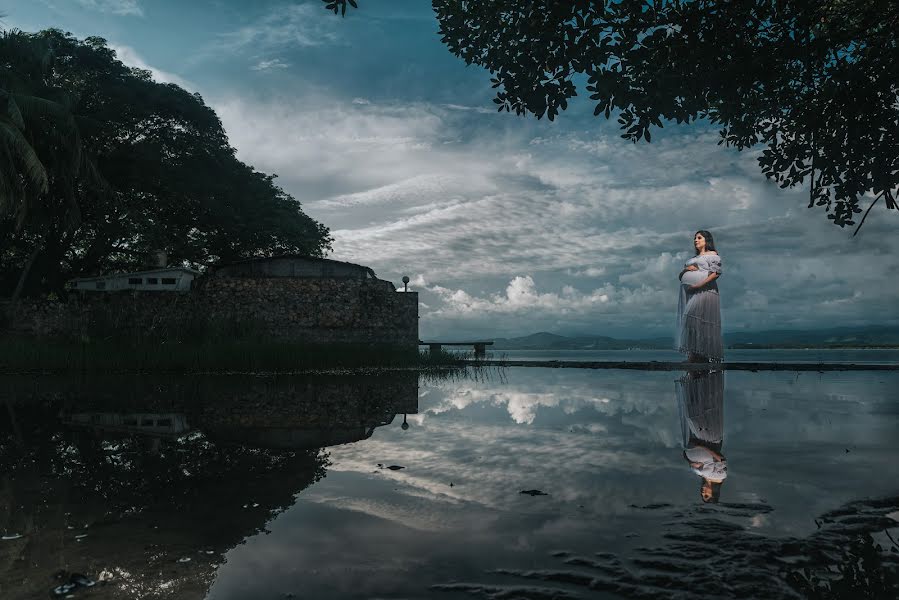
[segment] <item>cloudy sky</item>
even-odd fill
[[[488,72],[453,57],[439,41],[436,22],[427,0],[360,0],[361,8],[342,19],[325,10],[320,1],[156,0],[37,0],[27,3],[0,1],[5,26],[31,31],[56,26],[79,37],[104,36],[125,63],[150,69],[156,77],[198,92],[218,112],[241,159],[262,171],[279,175],[279,184],[300,201],[306,213],[330,227],[335,240],[331,258],[364,264],[400,287],[403,274],[411,277],[410,289],[419,292],[422,336],[512,336],[547,331],[568,335],[656,336],[673,332],[678,272],[691,253],[692,234],[699,228],[713,231],[725,268],[720,283],[725,331],[828,327],[836,325],[899,324],[899,270],[896,216],[877,206],[859,236],[829,224],[822,211],[806,208],[807,190],[781,190],[761,176],[753,154],[719,147],[712,127],[666,125],[649,144],[634,145],[621,139],[614,119],[594,118],[586,95],[553,123],[494,111]]]

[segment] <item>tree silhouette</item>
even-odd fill
[[[61,290],[65,281],[73,275],[140,268],[151,251],[165,248],[173,264],[200,265],[226,260],[286,253],[322,256],[330,247],[329,229],[303,213],[300,203],[275,184],[275,178],[239,161],[215,112],[200,97],[173,84],[154,82],[149,71],[124,66],[102,38],[91,37],[81,40],[52,28],[39,33],[1,32],[0,42],[0,288],[35,293]]]
[[[739,1],[701,0],[432,0],[442,41],[454,55],[490,70],[499,110],[554,119],[577,93],[575,77],[585,76],[595,115],[617,116],[624,140],[650,142],[652,128],[662,128],[664,120],[687,124],[702,119],[720,128],[720,143],[741,150],[764,146],[758,160],[761,172],[784,188],[809,184],[809,207],[820,206],[837,226],[855,225],[863,196],[872,199],[855,232],[881,198],[888,209],[899,210],[899,54],[895,32],[899,22],[899,4],[890,0],[751,0]],[[323,0],[330,11],[345,13],[348,0]]]

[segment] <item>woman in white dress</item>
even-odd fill
[[[696,254],[688,260],[679,275],[680,282],[675,349],[688,355],[688,362],[720,362],[723,358],[723,345],[721,327],[721,316],[719,292],[716,280],[721,274],[721,258],[715,249],[714,240],[711,233],[705,230],[700,230],[694,236],[694,246]]]

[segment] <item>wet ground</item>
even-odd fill
[[[411,372],[375,375],[102,379],[4,378],[0,403],[0,598],[72,597],[79,598],[706,598],[897,597],[899,524],[899,372],[762,372],[692,373],[565,369],[509,368],[441,379]]]

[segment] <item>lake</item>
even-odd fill
[[[93,598],[498,598],[793,598],[810,596],[815,585],[827,592],[895,596],[899,566],[894,540],[899,539],[899,372],[708,372],[680,377],[674,372],[524,368],[506,368],[436,376],[409,372],[299,376],[115,377],[85,379],[5,377],[0,391],[0,598],[11,599],[58,597]]]
[[[725,349],[725,362],[769,362],[792,363],[844,363],[867,364],[899,364],[899,349]],[[581,361],[678,362],[685,360],[685,356],[673,350],[556,350],[537,349],[533,350],[490,350],[487,354],[487,359]]]

